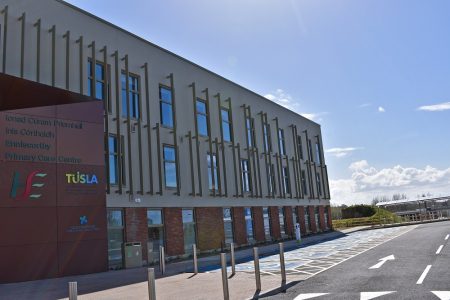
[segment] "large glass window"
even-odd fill
[[[225,243],[228,244],[233,242],[234,241],[233,236],[233,219],[232,212],[231,208],[223,208],[223,217],[224,225],[225,239]]]
[[[297,136],[297,144],[299,156],[300,159],[304,159],[303,149],[302,142],[302,138],[301,136]]]
[[[310,219],[309,208],[307,205],[305,208],[304,206],[305,218],[305,224],[306,230],[307,232],[311,232],[311,226]]]
[[[184,249],[186,254],[191,254],[192,252],[192,245],[196,244],[196,236],[195,221],[194,210],[192,209],[182,209],[182,220],[183,224],[184,242]]]
[[[230,113],[228,109],[223,108],[221,109],[222,123],[222,127],[223,137],[224,141],[229,142],[233,141],[232,140],[231,122]]]
[[[316,178],[317,190],[320,196],[322,196],[321,178],[319,173],[316,173]]]
[[[320,144],[318,143],[315,144],[316,148],[316,160],[319,165],[323,164],[321,162],[321,151]]]
[[[286,194],[290,194],[291,192],[290,180],[289,175],[289,171],[287,167],[282,167],[282,174],[284,182],[284,191]]]
[[[293,227],[293,231],[295,235],[295,227],[297,223],[300,224],[300,220],[298,214],[297,215],[297,210],[295,206],[292,206],[292,213]]]
[[[96,62],[95,67],[95,77],[96,82],[95,83],[95,98],[101,100],[105,100],[104,89],[106,82],[106,74],[104,64],[99,62]],[[88,74],[88,86],[87,90],[88,96],[94,96],[93,93],[93,87],[94,83],[93,82],[92,65],[92,61],[93,60],[89,59],[87,68]]]
[[[208,152],[207,156],[208,170],[208,182],[209,190],[217,190],[218,188],[218,182],[217,163],[217,159],[216,154],[214,154],[210,155]],[[213,182],[213,176],[214,178],[214,185]],[[211,163],[211,159],[212,157],[212,161]]]
[[[110,269],[118,269],[123,267],[123,256],[122,247],[124,240],[124,234],[123,211],[120,209],[107,209],[107,215],[108,247],[108,263]]]
[[[320,231],[319,220],[319,208],[320,207],[316,206],[314,208],[314,214],[316,227],[317,231]]]
[[[308,195],[308,191],[306,181],[306,175],[305,170],[302,170],[301,175],[301,180],[303,193],[306,195]]]
[[[279,218],[280,228],[280,232],[282,237],[286,235],[285,220],[285,212],[284,208],[280,206],[281,207],[278,207]]]
[[[177,181],[176,152],[175,148],[173,146],[169,146],[165,145],[163,148],[164,171],[165,179],[165,186],[168,188],[176,188],[177,186]]]
[[[266,153],[268,153],[272,151],[271,139],[270,132],[270,126],[267,124],[263,124],[264,140],[264,149]]]
[[[246,125],[247,139],[248,145],[249,147],[253,147],[254,143],[253,127],[253,123],[251,119],[247,117],[246,120]]]
[[[254,234],[253,221],[252,211],[250,207],[245,207],[244,210],[245,219],[246,227],[247,238],[249,242],[252,242],[254,238]]]
[[[160,246],[164,246],[164,227],[162,211],[161,209],[147,209],[148,235],[148,262],[151,264],[159,261],[159,252]]]
[[[275,169],[273,164],[271,164],[268,169],[269,183],[269,190],[271,194],[276,192],[275,177]]]
[[[163,86],[160,85],[159,89],[160,105],[160,114],[161,122],[162,126],[170,128],[173,128],[173,119],[174,117],[173,112],[172,91],[170,88]]]
[[[311,141],[312,140],[308,140],[308,148],[310,160],[313,161],[314,159],[312,146]]]
[[[327,230],[329,229],[328,222],[329,215],[328,214],[328,207],[326,207],[324,213],[324,220],[325,226]]]
[[[209,129],[208,126],[208,113],[207,106],[206,102],[198,98],[197,99],[196,104],[196,108],[197,116],[196,114],[199,135],[204,136],[208,136]]]
[[[280,155],[286,155],[285,143],[284,134],[284,130],[282,129],[278,129],[278,137],[279,145]]]
[[[251,190],[250,172],[249,165],[249,160],[245,159],[241,160],[242,175],[241,177],[243,189],[244,192],[250,192]]]
[[[268,241],[272,240],[271,239],[271,229],[270,212],[268,208],[269,207],[263,207],[263,221],[264,225],[265,239]]]
[[[121,144],[120,159],[118,152],[119,148],[117,137],[118,136],[110,134],[108,138],[109,148],[108,163],[109,161],[109,180],[110,184],[114,185],[118,184],[119,180],[119,162],[121,163],[122,175],[121,173],[122,178],[122,182],[125,183],[125,179],[124,156],[124,152],[123,141]]]
[[[126,82],[126,74],[122,73],[121,79],[122,83],[122,116],[127,117],[129,110],[130,117],[136,119],[140,117],[139,105],[140,99],[139,79],[137,76],[129,74],[129,107],[127,107],[127,98],[126,89],[127,91]]]

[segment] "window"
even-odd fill
[[[107,212],[108,251],[108,263],[110,269],[118,269],[123,267],[123,262],[122,247],[124,240],[124,235],[123,212],[121,209],[108,209]]]
[[[311,231],[310,216],[309,212],[309,208],[307,205],[304,209],[305,213],[305,223],[306,231],[309,232]]]
[[[233,236],[233,221],[232,212],[231,208],[223,208],[223,219],[224,223],[225,243],[227,244],[231,243],[234,241]]]
[[[268,169],[269,183],[269,192],[272,194],[276,192],[275,177],[274,166],[275,165],[271,164]]]
[[[217,161],[216,154],[214,154],[210,155],[208,152],[207,156],[208,170],[208,182],[209,190],[217,190],[218,188],[218,180],[217,165]],[[213,176],[214,178],[214,184],[213,181]],[[212,156],[212,161],[211,163],[211,158]]]
[[[329,228],[328,223],[328,208],[330,207],[326,207],[325,211],[324,212],[324,219],[325,227],[328,231]]]
[[[318,231],[320,230],[319,223],[319,208],[320,207],[316,206],[314,208],[314,215],[315,219],[316,229]]]
[[[164,226],[162,213],[162,209],[147,209],[148,235],[148,249],[149,253],[148,260],[149,264],[159,262],[159,247],[164,245]]]
[[[320,166],[321,164],[321,152],[320,145],[318,142],[315,144],[316,148],[316,156],[317,162]]]
[[[198,130],[199,135],[204,136],[208,136],[208,131],[209,133],[208,126],[208,118],[207,107],[206,102],[198,98],[197,97],[196,106],[196,114]]]
[[[246,192],[250,192],[251,190],[251,188],[250,183],[251,185],[250,179],[249,160],[245,159],[242,159],[241,161],[242,175],[242,181],[243,191]]]
[[[224,141],[229,142],[233,141],[232,140],[231,121],[230,117],[230,113],[228,109],[221,108],[222,125],[222,129],[223,137]]]
[[[176,188],[177,186],[177,181],[176,152],[175,148],[172,146],[164,146],[163,149],[164,170],[165,178],[165,186],[168,188]]]
[[[268,241],[272,240],[271,239],[271,231],[270,212],[268,208],[269,207],[263,207],[263,221],[264,225],[265,239]]]
[[[311,161],[311,163],[314,159],[312,147],[311,140],[308,140],[308,150],[309,158]]]
[[[123,138],[122,140],[120,152],[121,156],[119,160],[117,136],[110,134],[108,138],[109,148],[109,156],[108,160],[109,164],[109,180],[110,184],[115,185],[119,184],[119,161],[121,165],[122,175],[121,173],[122,179],[122,183],[125,183],[125,175],[123,143]]]
[[[254,142],[253,129],[253,123],[251,119],[247,117],[246,120],[246,125],[247,137],[248,145],[249,147],[253,147]]]
[[[182,220],[183,224],[184,242],[184,249],[186,254],[191,253],[192,253],[192,247],[196,242],[196,236],[195,221],[194,210],[192,209],[182,209]]]
[[[247,238],[250,243],[253,240],[254,236],[254,232],[252,216],[252,212],[250,207],[245,207],[244,210],[245,219],[246,227]]]
[[[303,148],[302,144],[302,140],[301,136],[297,136],[297,144],[299,156],[299,158],[303,160],[304,159]]]
[[[317,190],[320,196],[322,196],[321,181],[321,179],[320,174],[316,173],[316,178]]]
[[[308,191],[306,181],[306,174],[304,170],[302,170],[301,174],[301,178],[302,188],[305,195],[308,195]]]
[[[163,86],[160,85],[159,89],[160,105],[160,115],[162,127],[163,126],[170,128],[173,128],[173,117],[174,117],[173,113],[172,92],[170,88]]]
[[[270,132],[270,127],[268,124],[264,124],[263,126],[264,140],[264,149],[266,153],[268,153],[272,151],[271,139]]]
[[[140,116],[139,106],[140,98],[139,83],[139,79],[137,76],[129,74],[129,107],[127,107],[127,96],[126,91],[127,93],[126,80],[126,74],[122,73],[121,79],[122,83],[122,116],[127,118],[128,114],[128,109],[131,118],[138,119]]]
[[[284,191],[286,194],[290,194],[291,192],[290,181],[288,168],[286,167],[282,167],[282,174],[284,182]]]
[[[285,217],[284,208],[282,207],[278,207],[279,220],[280,226],[280,232],[282,237],[286,235],[285,221]]]
[[[292,206],[292,212],[293,228],[293,232],[295,236],[296,228],[296,224],[300,224],[300,221],[298,216],[296,207],[294,206]]]
[[[101,100],[105,100],[104,89],[106,80],[105,68],[103,63],[97,62],[96,61],[95,68],[95,81],[96,79],[95,86],[95,98]],[[93,60],[89,59],[87,68],[88,74],[88,88],[87,90],[88,96],[93,96],[93,82],[92,65],[92,61]]]
[[[279,147],[280,155],[286,155],[285,143],[284,136],[284,130],[282,129],[278,129],[278,135]]]

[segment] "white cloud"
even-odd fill
[[[383,113],[385,112],[385,108],[381,106],[378,107],[378,112]]]
[[[444,102],[446,103],[434,104],[435,105],[422,106],[418,108],[417,109],[417,110],[428,111],[439,111],[450,110],[450,102]]]
[[[372,166],[365,160],[362,160],[351,163],[349,168],[352,173],[351,178],[334,180],[330,180],[330,186],[333,204],[341,204],[370,203],[375,196],[380,195],[392,196],[397,193],[406,194],[413,199],[416,195],[429,192],[436,195],[440,194],[445,195],[449,194],[448,187],[450,183],[450,168],[441,170],[427,165],[425,168],[403,167],[399,165],[379,170]]]
[[[360,104],[359,107],[360,108],[365,108],[373,105],[371,104],[373,103],[362,103],[364,104]]]
[[[299,109],[300,103],[294,99],[293,98],[292,96],[281,89],[277,89],[277,90],[268,94],[264,95],[264,97],[278,104],[299,114],[313,121],[322,121],[322,116],[328,114],[327,112],[309,113],[303,113],[299,111]]]
[[[332,148],[325,150],[326,153],[330,153],[329,154],[338,158],[344,157],[349,155],[355,151],[364,149],[361,147],[351,147],[341,148],[335,147],[337,148]]]

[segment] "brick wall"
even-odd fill
[[[307,231],[306,233],[305,215],[304,208],[303,206],[298,206],[297,209],[297,211],[299,218],[300,225],[301,235],[306,235]]]
[[[312,233],[317,233],[318,229],[316,225],[315,218],[314,206],[308,206],[309,213],[310,219],[311,229]]]
[[[164,215],[165,231],[165,251],[168,256],[175,256],[184,254],[184,237],[182,219],[182,208],[164,208],[163,211]]]
[[[245,222],[244,213],[244,208],[242,207],[233,207],[232,209],[233,217],[234,239],[236,244],[239,245],[243,245],[247,244],[247,239]]]
[[[225,239],[223,217],[223,211],[221,207],[207,207],[203,208],[195,208],[197,236],[198,249],[202,251],[209,250],[220,249],[223,244]]]
[[[321,231],[326,231],[326,227],[324,215],[324,206],[319,206],[319,222]]]
[[[279,218],[278,208],[277,206],[273,206],[268,208],[270,213],[271,231],[271,235],[274,240],[278,240],[281,239],[280,227]]]
[[[264,226],[263,215],[263,211],[262,207],[252,207],[253,212],[253,216],[254,230],[255,240],[258,242],[264,242],[265,240]]]
[[[328,206],[326,208],[328,212],[328,226],[331,231],[333,229],[332,226],[333,228],[332,223],[331,212],[331,208],[332,207]]]
[[[147,246],[148,236],[147,213],[147,208],[134,208],[128,207],[124,209],[125,231],[125,242],[140,242],[142,245],[142,259],[147,262]]]
[[[285,206],[284,209],[285,214],[286,230],[286,234],[291,237],[295,237],[294,227],[293,212],[292,207],[290,206]]]

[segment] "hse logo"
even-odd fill
[[[77,173],[65,173],[68,185],[69,184],[86,184],[90,185],[94,184],[98,184],[98,180],[96,175],[94,174],[83,174],[79,172],[75,172]]]
[[[14,172],[11,189],[10,196],[13,199],[37,199],[41,197],[41,194],[32,194],[31,192],[32,188],[42,188],[45,184],[41,182],[35,182],[36,179],[42,179],[48,175],[39,171],[31,171],[26,177],[25,182],[22,181],[20,172]],[[18,191],[23,188],[23,191],[21,195],[18,195]]]
[[[83,215],[84,216],[80,216],[79,221],[80,219],[80,225],[85,225],[88,223],[88,219],[87,216]]]

